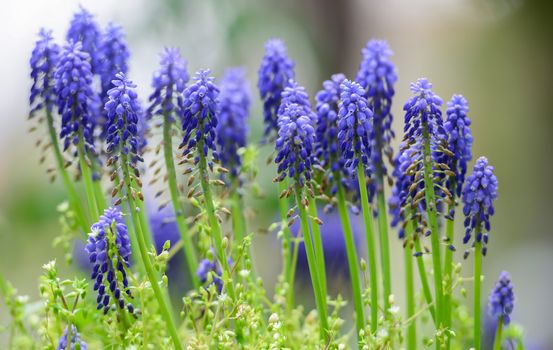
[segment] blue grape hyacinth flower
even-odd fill
[[[465,235],[462,241],[466,244],[471,240],[473,232],[475,235],[475,242],[482,243],[482,254],[486,255],[487,250],[488,236],[485,232],[489,232],[490,228],[490,218],[495,212],[493,204],[497,197],[498,181],[494,173],[494,167],[488,164],[488,160],[484,157],[480,157],[476,162],[472,172],[467,178],[462,192],[463,210],[465,217],[464,225],[465,227]]]
[[[283,113],[279,115],[278,122],[279,131],[275,145],[277,153],[275,161],[278,165],[278,176],[275,181],[283,181],[287,176],[296,181],[299,186],[303,186],[305,182],[311,180],[311,175],[313,159],[313,150],[315,139],[315,133],[311,116],[307,114],[304,106],[293,103],[287,106]]]
[[[411,83],[410,89],[414,95],[406,103],[403,108],[405,112],[405,124],[404,128],[405,136],[405,140],[421,139],[424,132],[428,133],[431,143],[444,140],[446,134],[443,125],[440,108],[443,102],[441,98],[432,91],[432,84],[425,78],[419,78],[416,83]]]
[[[333,74],[331,79],[323,82],[323,89],[318,92],[315,97],[317,121],[316,126],[316,138],[317,142],[316,155],[319,161],[324,168],[328,168],[332,172],[345,170],[344,161],[341,155],[339,142],[337,137],[339,132],[338,123],[338,116],[340,100],[340,86],[346,78],[344,74]]]
[[[339,129],[338,138],[342,155],[345,160],[345,167],[354,171],[360,161],[368,168],[371,150],[369,139],[369,135],[372,131],[371,119],[373,114],[368,105],[368,102],[364,96],[364,90],[358,83],[348,80],[344,80],[340,87],[341,91],[340,95],[341,103],[339,109],[339,120],[338,125]]]
[[[488,311],[489,315],[497,321],[501,318],[504,324],[507,325],[510,323],[510,316],[513,310],[515,298],[514,299],[513,287],[510,276],[507,272],[503,271],[500,275],[498,280],[493,288],[489,297]]]
[[[154,92],[149,96],[150,105],[147,110],[147,114],[149,119],[156,115],[167,115],[171,122],[175,121],[174,114],[182,118],[183,110],[183,93],[189,78],[187,70],[187,62],[182,57],[178,48],[166,48],[160,56],[159,68],[154,74],[152,81],[152,85]]]
[[[470,127],[471,121],[467,115],[469,109],[467,100],[461,95],[453,95],[450,101],[447,103],[446,118],[444,125],[445,130],[447,131],[449,148],[453,155],[448,161],[450,169],[454,172],[455,190],[456,195],[460,196],[465,179],[465,175],[467,170],[467,164],[472,158],[472,145],[473,139]],[[452,183],[448,183],[448,189],[452,189]]]
[[[69,349],[73,350],[77,348],[77,347],[81,350],[87,350],[87,343],[81,339],[80,335],[77,329],[74,325],[65,328],[63,333],[59,340],[56,350],[65,350]],[[68,332],[69,327],[71,327],[71,332]],[[69,335],[70,339],[67,339]]]
[[[89,259],[93,266],[91,275],[91,279],[95,281],[93,290],[97,291],[97,310],[103,309],[104,314],[108,313],[112,305],[116,305],[121,309],[127,309],[129,313],[134,313],[134,308],[131,302],[126,304],[126,301],[132,298],[127,276],[127,269],[130,265],[129,261],[131,254],[131,245],[126,224],[120,210],[114,207],[110,207],[104,211],[98,222],[92,225],[92,233],[89,234],[88,242],[86,249],[89,254]]]
[[[214,82],[214,78],[210,76],[210,70],[201,70],[196,73],[195,82],[184,90],[183,114],[182,119],[183,140],[180,146],[183,150],[183,156],[188,155],[193,148],[201,147],[197,152],[202,152],[206,157],[211,149],[213,158],[217,160],[218,156],[215,141],[216,129],[218,121],[218,103],[219,89]],[[200,161],[197,156],[195,162]]]
[[[286,108],[291,104],[296,104],[304,109],[304,113],[311,119],[316,123],[316,116],[312,109],[308,94],[304,87],[299,85],[295,80],[291,79],[288,82],[281,95],[282,96],[281,103],[278,109],[278,115],[284,114]]]
[[[128,62],[130,55],[123,28],[117,24],[109,23],[102,34],[99,46],[99,64],[98,71],[101,81],[101,96],[105,103],[108,91],[112,86],[112,81],[118,72],[126,75],[128,72]]]
[[[67,41],[72,42],[82,42],[82,50],[88,53],[92,72],[96,74],[99,71],[101,54],[99,49],[100,47],[101,31],[93,15],[83,7],[81,6],[79,11],[75,13],[71,21],[66,37]]]
[[[112,83],[114,87],[108,91],[108,100],[104,106],[108,116],[106,141],[107,145],[107,153],[114,154],[115,160],[120,154],[128,158],[128,164],[135,170],[137,166],[137,163],[142,161],[141,152],[141,142],[138,134],[140,106],[137,100],[137,95],[135,91],[136,85],[131,81],[127,79],[123,73],[117,73]]]
[[[278,109],[281,104],[281,94],[289,80],[295,78],[294,67],[294,62],[288,57],[286,47],[283,41],[279,39],[269,39],[265,45],[265,53],[258,71],[258,87],[261,98],[263,102],[263,110],[265,126],[264,136],[267,137],[273,132],[278,132]]]
[[[239,68],[233,68],[227,70],[220,84],[219,107],[218,123],[216,131],[217,137],[218,152],[221,163],[224,167],[230,170],[232,176],[236,176],[239,174],[242,161],[238,151],[240,148],[245,147],[247,143],[248,127],[247,122],[251,101],[251,96],[244,69]]]
[[[30,62],[32,83],[29,100],[31,108],[30,113],[31,118],[35,112],[44,109],[50,113],[53,109],[56,101],[56,97],[54,87],[54,75],[59,56],[60,48],[54,41],[52,35],[52,31],[42,28],[39,32],[39,37],[32,52]]]
[[[362,50],[363,58],[356,77],[356,81],[365,89],[365,96],[373,113],[373,131],[370,136],[372,144],[373,151],[371,155],[372,168],[384,175],[386,172],[383,156],[392,157],[392,149],[390,143],[395,134],[391,127],[393,119],[391,112],[392,100],[395,93],[394,86],[398,78],[395,66],[391,60],[392,52],[387,42],[383,40],[371,39]]]
[[[82,50],[82,46],[80,42],[69,42],[64,46],[57,64],[55,74],[55,90],[57,97],[57,103],[58,111],[62,118],[61,123],[60,138],[63,140],[64,150],[67,150],[71,144],[76,145],[82,141],[87,152],[94,153],[94,120],[93,111],[96,97],[92,89],[93,77],[89,60],[89,54]]]

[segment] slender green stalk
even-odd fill
[[[235,299],[235,292],[233,282],[228,282],[231,278],[231,270],[228,261],[226,252],[223,246],[223,234],[217,218],[210,185],[206,158],[203,152],[204,141],[200,140],[197,147],[199,156],[199,168],[200,180],[209,223],[211,228],[211,233],[217,257],[222,266],[225,284],[225,287],[228,291],[231,298]]]
[[[136,229],[136,237],[138,242],[141,259],[144,264],[147,276],[153,289],[154,295],[159,305],[161,313],[176,350],[183,350],[183,347],[179,338],[176,326],[170,309],[167,302],[167,299],[158,282],[148,251],[144,232],[142,229],[141,219],[139,213],[140,209],[135,203],[133,196],[133,189],[131,184],[131,180],[127,163],[127,155],[122,155],[122,167],[127,193],[127,199],[134,228]]]
[[[436,315],[437,327],[443,326],[444,311],[443,302],[443,290],[442,267],[440,248],[440,242],[436,206],[436,200],[433,181],[432,177],[433,175],[432,156],[430,146],[430,138],[427,125],[423,129],[423,141],[425,139],[423,151],[424,177],[424,181],[426,205],[426,209],[431,232],[432,258],[433,262],[435,295],[436,305]],[[438,347],[438,342],[435,343]]]
[[[452,294],[453,292],[451,287],[453,283],[453,276],[452,272],[453,268],[453,252],[449,249],[445,249],[444,272],[444,277],[446,281],[446,286],[447,286],[444,297],[445,316],[444,323],[446,327],[450,328],[452,325]],[[454,239],[454,217],[447,220],[446,223],[446,236],[450,244],[452,244]],[[454,211],[454,204],[455,198],[452,198],[453,204],[449,205],[448,212]],[[455,183],[456,182],[452,181],[452,186],[451,191],[454,196],[455,193]],[[448,335],[447,344],[447,349],[451,348],[450,347],[450,338]]]
[[[352,230],[351,225],[347,211],[343,186],[340,182],[339,175],[335,173],[335,178],[338,184],[338,189],[337,193],[338,199],[338,209],[344,234],[351,284],[355,311],[356,315],[356,324],[357,336],[359,336],[359,332],[364,328],[365,322],[361,283],[360,284],[359,268],[358,266],[359,262]]]
[[[318,272],[320,280],[320,285],[322,289],[322,292],[325,298],[325,306],[326,304],[327,288],[326,269],[324,257],[324,250],[321,235],[319,224],[313,219],[318,218],[318,216],[316,204],[316,200],[314,199],[309,201],[309,215],[311,218],[310,222],[313,238],[313,242],[315,250],[315,255],[317,260]]]
[[[498,322],[494,340],[493,350],[501,350],[502,339],[503,327],[503,316],[500,316]]]
[[[304,245],[306,252],[310,274],[314,292],[315,300],[319,316],[320,328],[320,336],[322,341],[327,341],[327,332],[329,328],[328,324],[327,311],[325,306],[326,302],[326,297],[323,293],[323,289],[320,285],[320,281],[318,264],[309,227],[309,223],[307,211],[302,202],[302,191],[300,186],[296,183],[295,190],[295,195],[301,223],[301,228],[304,238]]]
[[[168,115],[164,115],[163,124],[163,148],[170,194],[171,199],[177,225],[183,244],[183,251],[187,263],[189,276],[193,283],[195,289],[197,289],[200,285],[198,277],[196,274],[197,266],[197,257],[185,218],[184,213],[185,212],[181,202],[178,188],[173,153],[171,129],[171,122]]]
[[[421,284],[423,289],[423,294],[427,303],[430,312],[435,326],[437,325],[436,315],[435,308],[433,304],[433,299],[429,283],[428,281],[426,267],[423,260],[422,255],[416,258],[419,275],[421,280]],[[414,240],[415,248],[418,252],[422,252],[422,248],[421,243],[419,238]]]
[[[384,188],[382,178],[380,184],[382,187],[378,192],[377,196],[378,212],[378,220],[380,239],[381,269],[382,267],[384,309],[387,314],[390,307],[389,300],[389,296],[392,294],[391,287],[390,250],[389,245],[388,228],[388,224]]]
[[[480,311],[481,289],[481,278],[482,262],[481,243],[476,241],[474,252],[475,256],[474,267],[474,306],[473,310],[474,324],[474,346],[475,350],[481,350],[481,320]],[[479,231],[479,227],[477,227],[477,232]]]
[[[47,126],[51,144],[53,149],[56,162],[58,168],[58,172],[67,191],[69,199],[69,203],[77,218],[77,223],[82,231],[86,234],[90,228],[87,222],[89,222],[86,217],[80,201],[77,192],[65,167],[65,162],[61,152],[53,122],[52,112],[46,109]]]
[[[414,288],[413,267],[412,261],[414,258],[412,255],[412,246],[408,244],[404,249],[405,275],[406,299],[406,318],[411,319],[415,313],[415,292]],[[416,318],[413,318],[411,322],[409,323],[407,331],[407,350],[416,350]]]
[[[294,292],[295,264],[292,264],[291,248],[292,240],[292,234],[287,224],[287,215],[289,203],[288,202],[288,198],[285,196],[279,199],[279,206],[282,225],[282,250],[283,270],[284,276],[288,284],[287,297],[287,306],[289,311],[293,308],[294,302]],[[285,180],[279,182],[279,194],[288,189],[287,181]]]
[[[107,206],[105,195],[102,188],[101,181],[102,180],[92,178],[92,184],[96,198],[96,203],[98,207],[98,211],[101,213]],[[93,174],[98,171],[97,168],[96,164],[93,163],[91,169]]]
[[[358,181],[361,197],[361,202],[366,235],[369,272],[369,277],[371,298],[371,331],[374,335],[377,329],[378,317],[378,282],[376,264],[376,250],[372,220],[372,215],[370,207],[366,185],[366,180],[362,163],[360,159],[357,169]]]
[[[81,170],[82,174],[82,178],[85,185],[85,189],[89,206],[90,214],[94,220],[98,218],[100,214],[99,207],[97,203],[94,188],[91,172],[89,165],[85,157],[85,151],[82,137],[80,137],[77,151]]]

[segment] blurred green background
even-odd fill
[[[409,95],[409,83],[423,76],[428,77],[437,93],[446,100],[454,93],[462,93],[469,101],[473,128],[475,157],[486,155],[495,167],[500,186],[488,256],[485,260],[483,294],[487,293],[501,269],[512,273],[517,298],[514,319],[525,326],[529,343],[542,344],[545,350],[553,347],[550,319],[553,309],[550,292],[553,287],[553,237],[549,220],[552,194],[553,111],[550,97],[553,68],[553,7],[551,1],[497,0],[403,0],[379,1],[347,0],[238,0],[185,1],[97,0],[79,2],[96,15],[101,26],[112,20],[125,26],[132,54],[130,77],[137,82],[144,102],[149,92],[150,79],[163,46],[179,46],[189,63],[189,72],[209,66],[218,77],[226,66],[241,65],[246,66],[255,98],[251,116],[252,140],[258,140],[262,123],[261,108],[256,89],[257,67],[263,54],[263,44],[268,37],[281,37],[287,42],[290,57],[296,61],[297,80],[313,95],[333,72],[343,72],[353,78],[360,60],[360,51],[370,37],[387,39],[395,53],[394,60],[399,71],[394,110],[396,132],[401,136],[403,103]],[[40,153],[35,147],[36,136],[27,134],[28,92],[30,85],[28,61],[36,33],[41,26],[52,28],[59,42],[63,38],[72,14],[79,7],[77,2],[58,0],[19,0],[0,3],[0,126],[0,271],[23,293],[36,300],[38,279],[42,264],[56,257],[62,262],[62,249],[52,247],[52,238],[60,231],[55,207],[65,198],[60,183],[49,184],[45,165],[39,165]],[[270,289],[281,266],[274,237],[259,235],[256,239],[256,251],[265,259],[256,261]],[[400,244],[392,239],[394,254],[399,259],[394,265],[394,288],[400,296],[402,282]],[[270,183],[275,168],[263,166],[259,180],[268,195],[276,191]],[[275,215],[269,204],[258,211],[258,226],[268,225]],[[8,322],[5,307],[0,303],[0,323]],[[469,260],[464,266],[467,276],[471,268]],[[259,207],[260,202],[250,202],[251,206]]]

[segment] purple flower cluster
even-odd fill
[[[98,74],[100,75],[102,92],[101,93],[102,100],[105,102],[105,100],[108,90],[112,87],[111,83],[117,73],[128,74],[128,62],[130,54],[125,38],[125,34],[121,26],[111,23],[109,23],[102,35],[99,48],[99,61]]]
[[[475,234],[475,242],[482,243],[482,254],[486,255],[487,250],[488,236],[485,232],[490,231],[490,217],[495,213],[493,203],[497,197],[498,183],[493,166],[489,165],[486,157],[480,157],[476,162],[472,172],[467,178],[462,194],[462,199],[464,204],[463,209],[465,217],[464,225],[465,227],[465,235],[462,241],[466,244],[470,241],[473,231]]]
[[[209,76],[211,70],[202,70],[196,73],[195,82],[184,90],[184,94],[182,124],[182,128],[184,135],[180,148],[183,148],[183,155],[188,155],[192,149],[201,145],[202,149],[197,150],[203,153],[204,157],[208,155],[209,150],[211,150],[214,158],[218,159],[215,143],[215,135],[218,119],[218,102],[219,88],[215,85],[213,77]]]
[[[453,95],[451,99],[447,104],[446,119],[444,127],[447,132],[449,149],[455,155],[449,158],[449,167],[455,174],[455,191],[457,196],[460,196],[464,182],[467,169],[467,164],[472,158],[472,143],[473,139],[470,127],[471,122],[467,115],[468,111],[468,101],[461,95]],[[453,183],[449,183],[448,187],[451,191]]]
[[[411,83],[410,89],[415,95],[407,101],[403,108],[405,112],[405,125],[404,129],[405,135],[405,140],[419,140],[424,137],[423,133],[428,133],[431,144],[444,139],[445,131],[442,120],[440,107],[443,103],[442,98],[432,92],[432,84],[425,78],[419,78],[416,83]]]
[[[74,350],[78,345],[80,350],[87,350],[87,343],[82,340],[79,333],[77,329],[74,325],[71,325],[70,339],[68,341],[69,331],[67,326],[59,340],[56,350],[67,350],[69,349]]]
[[[238,149],[246,146],[248,131],[247,120],[251,103],[251,96],[244,69],[234,68],[226,71],[220,85],[219,108],[218,123],[216,131],[218,135],[216,139],[219,151],[218,152],[222,165],[231,171],[232,176],[237,176],[240,170],[241,160]]]
[[[136,169],[137,163],[142,160],[140,153],[141,143],[138,133],[139,114],[141,110],[137,100],[137,95],[135,91],[136,85],[131,81],[127,79],[123,73],[117,73],[112,83],[114,87],[108,91],[108,100],[104,106],[108,116],[106,141],[107,145],[107,153],[117,153],[129,158],[128,163],[132,168]]]
[[[365,89],[365,96],[369,102],[369,106],[373,112],[373,131],[370,136],[373,152],[371,153],[372,159],[372,168],[377,171],[385,173],[386,169],[382,159],[383,155],[387,155],[391,156],[392,152],[390,143],[394,135],[391,126],[393,119],[391,112],[392,99],[395,93],[394,86],[397,80],[397,73],[394,65],[391,60],[392,52],[387,42],[383,40],[372,39],[366,45],[362,52],[363,59],[361,63],[355,80]]]
[[[278,123],[278,135],[275,146],[277,151],[277,155],[275,161],[278,165],[278,181],[282,181],[287,176],[296,180],[300,186],[311,179],[311,167],[313,163],[313,149],[315,142],[315,131],[314,127],[315,115],[311,109],[308,96],[304,89],[296,84],[292,83],[290,87],[287,87],[283,96],[281,108],[279,108]]]
[[[507,272],[503,271],[500,275],[498,280],[489,297],[488,312],[491,317],[497,320],[501,319],[506,326],[510,323],[510,315],[513,311],[515,298],[514,299],[513,287],[510,276]]]
[[[317,142],[316,155],[322,166],[329,169],[333,172],[345,170],[344,166],[344,162],[340,152],[340,145],[338,141],[338,116],[340,100],[340,86],[346,78],[344,74],[333,74],[330,80],[323,81],[323,89],[318,92],[315,97],[316,101],[316,113],[317,117],[316,130],[316,138]]]
[[[338,118],[339,116],[338,126],[339,130],[338,137],[341,153],[345,160],[345,167],[354,170],[361,159],[363,165],[368,166],[371,153],[371,149],[369,139],[369,135],[372,131],[372,126],[371,121],[373,114],[368,105],[368,101],[364,96],[364,90],[358,83],[348,80],[344,80],[340,87],[341,90],[340,95],[341,103],[339,107]]]
[[[31,106],[30,117],[37,111],[44,109],[51,112],[55,103],[56,97],[54,93],[54,74],[60,51],[59,46],[53,41],[52,32],[45,29],[41,29],[38,35],[39,37],[32,52],[30,61],[31,73],[31,77],[33,81],[30,92],[30,97],[29,101]]]
[[[187,70],[187,63],[182,57],[178,48],[166,48],[161,55],[159,68],[153,76],[152,85],[154,92],[150,95],[149,100],[151,103],[147,110],[148,119],[155,115],[167,115],[171,123],[175,120],[173,114],[175,113],[180,117],[183,112],[183,95],[186,85],[189,80],[189,76]]]
[[[400,147],[400,151],[396,156],[394,160],[394,168],[392,175],[395,180],[390,197],[388,201],[392,227],[399,226],[399,239],[405,239],[405,228],[403,224],[408,218],[405,217],[405,209],[409,208],[413,205],[412,201],[415,195],[414,190],[419,190],[422,183],[414,189],[411,189],[416,174],[417,168],[411,168],[416,159],[420,148],[417,144],[408,148],[403,143]]]
[[[57,103],[58,111],[62,118],[60,136],[64,143],[64,150],[68,149],[71,144],[77,145],[81,140],[85,145],[86,150],[90,152],[94,151],[93,137],[94,127],[93,115],[92,110],[97,98],[92,89],[92,85],[93,77],[89,60],[89,54],[82,50],[82,44],[79,42],[68,42],[63,49],[56,67],[55,76],[55,92],[57,96]]]
[[[125,300],[133,297],[129,288],[126,269],[130,266],[129,261],[131,253],[130,239],[123,215],[119,209],[112,207],[105,210],[99,221],[92,226],[92,232],[89,236],[88,243],[86,249],[89,254],[89,260],[93,265],[91,279],[95,280],[94,289],[97,293],[97,310],[103,309],[104,315],[111,309],[110,299],[121,309],[125,308]],[[129,302],[126,307],[130,313],[134,313],[134,306]]]
[[[279,39],[270,39],[265,45],[265,53],[258,71],[258,87],[263,104],[263,108],[265,127],[264,135],[267,137],[273,130],[278,132],[278,109],[281,104],[281,94],[290,79],[295,77],[293,61],[288,57],[286,47],[283,41]]]
[[[93,15],[81,6],[80,11],[75,13],[70,23],[70,26],[67,33],[66,38],[68,42],[82,42],[82,51],[88,53],[92,72],[94,73],[98,73],[100,66],[100,60],[101,56],[99,48],[100,48],[101,32],[98,25],[95,20]]]

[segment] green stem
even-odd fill
[[[198,289],[200,285],[198,277],[196,273],[197,267],[197,257],[185,218],[184,213],[185,211],[181,202],[177,182],[173,153],[171,129],[171,122],[168,115],[164,115],[163,126],[163,147],[170,195],[177,225],[183,244],[183,251],[187,263],[189,276],[193,283],[194,289]]]
[[[498,322],[497,327],[495,335],[493,350],[501,350],[502,341],[503,323],[503,316],[500,316]]]
[[[390,307],[389,300],[389,296],[392,294],[391,287],[390,253],[388,231],[388,224],[386,206],[384,188],[382,179],[381,177],[380,182],[381,190],[380,188],[377,195],[378,209],[378,221],[380,238],[381,262],[382,267],[384,307],[385,312],[388,313]]]
[[[423,126],[423,140],[425,140],[423,152],[424,176],[424,180],[426,207],[427,214],[431,232],[432,258],[433,262],[435,295],[436,305],[436,325],[438,328],[443,326],[443,317],[444,313],[443,300],[443,291],[442,264],[440,254],[440,242],[436,206],[436,200],[433,180],[432,178],[433,174],[432,157],[430,145],[430,136],[428,130],[428,125]],[[438,341],[435,346],[439,346]]]
[[[90,226],[86,224],[88,222],[77,193],[72,181],[65,167],[65,162],[60,149],[56,132],[54,126],[52,113],[47,109],[46,110],[47,125],[50,139],[53,149],[56,162],[58,168],[58,172],[67,191],[70,205],[74,212],[77,218],[77,223],[85,235],[90,230]]]
[[[405,275],[406,299],[407,310],[406,317],[407,319],[411,319],[415,313],[415,293],[414,286],[413,269],[413,265],[412,261],[414,258],[412,255],[412,246],[408,244],[404,249]],[[407,350],[416,350],[416,320],[414,317],[410,323],[409,323],[407,331]]]
[[[98,204],[97,204],[92,177],[89,165],[85,157],[85,150],[82,137],[80,137],[78,142],[77,151],[83,180],[85,187],[90,213],[93,219],[93,221],[99,218],[100,213]]]
[[[304,238],[304,245],[306,252],[311,279],[313,287],[315,300],[319,316],[320,328],[320,337],[322,341],[326,341],[327,337],[327,331],[329,330],[328,323],[327,314],[325,306],[325,295],[323,294],[323,290],[320,284],[319,270],[312,239],[309,227],[309,223],[307,211],[302,202],[302,191],[300,185],[296,184],[295,189],[295,193],[297,205],[301,222],[301,228]]]
[[[419,275],[421,280],[421,284],[423,289],[423,294],[427,303],[430,312],[435,326],[437,325],[436,318],[435,306],[433,304],[433,299],[430,287],[427,276],[426,266],[425,266],[423,257],[420,256],[416,258]],[[422,248],[421,243],[419,238],[416,238],[414,241],[416,252],[422,252]],[[412,225],[412,223],[409,224]]]
[[[446,283],[446,289],[444,297],[445,316],[444,323],[446,327],[451,328],[452,324],[452,296],[453,292],[452,288],[453,282],[453,276],[452,272],[453,268],[453,251],[449,249],[445,249],[444,272],[444,276]],[[454,236],[454,217],[446,221],[446,236],[448,239],[449,244],[453,244]],[[450,214],[453,209],[454,211],[454,202],[455,198],[452,198],[453,203],[449,206],[448,211]],[[455,190],[455,184],[452,180],[452,186],[451,191],[454,196]],[[448,335],[447,342],[447,349],[451,348],[450,347],[450,338]]]
[[[360,189],[362,210],[365,227],[367,246],[367,250],[369,270],[370,291],[371,297],[371,331],[374,335],[376,333],[378,322],[378,282],[376,264],[376,250],[372,220],[372,214],[370,209],[365,175],[361,159],[359,159],[357,170],[358,184]]]
[[[292,238],[292,234],[288,226],[287,214],[289,205],[287,196],[285,196],[279,199],[279,205],[282,227],[282,249],[283,271],[284,276],[288,284],[286,300],[287,300],[287,305],[288,311],[292,310],[294,303],[294,277],[295,264],[292,264],[291,250]],[[279,194],[288,189],[287,182],[288,181],[284,180],[278,183],[279,187]]]
[[[198,144],[197,148],[199,156],[199,168],[200,180],[209,223],[211,228],[211,235],[217,257],[222,267],[224,278],[225,286],[228,291],[231,298],[235,300],[235,294],[234,285],[231,280],[231,270],[228,261],[226,252],[223,246],[223,234],[217,218],[210,185],[206,158],[203,152],[204,142],[202,138]]]
[[[482,262],[481,243],[476,241],[474,251],[475,255],[474,268],[474,303],[473,307],[474,327],[474,346],[475,350],[480,350],[481,346],[481,322],[480,311],[481,289],[481,278]],[[477,233],[479,228],[477,227]]]
[[[339,174],[335,174],[335,178],[338,185],[338,189],[337,194],[338,198],[338,209],[344,234],[348,262],[354,305],[356,316],[356,323],[357,335],[359,338],[359,333],[364,327],[365,322],[361,283],[360,284],[359,266],[358,268],[359,261],[357,253],[353,234],[347,210],[343,186],[340,182]]]
[[[143,211],[136,204],[133,195],[133,188],[131,184],[131,180],[128,167],[127,155],[122,155],[122,165],[125,183],[127,191],[127,199],[134,227],[136,231],[136,237],[138,242],[141,259],[145,267],[146,273],[151,285],[156,299],[161,310],[162,317],[165,322],[174,345],[175,349],[179,350],[183,350],[183,347],[179,338],[176,326],[170,309],[168,305],[167,300],[158,282],[148,251],[144,232],[142,229],[141,219],[139,213]]]
[[[311,218],[310,222],[313,238],[313,242],[315,250],[315,254],[317,262],[318,270],[322,292],[325,298],[325,310],[326,308],[327,284],[326,273],[326,269],[324,257],[324,251],[319,224],[313,219],[318,218],[316,203],[315,199],[309,201],[309,215]]]

